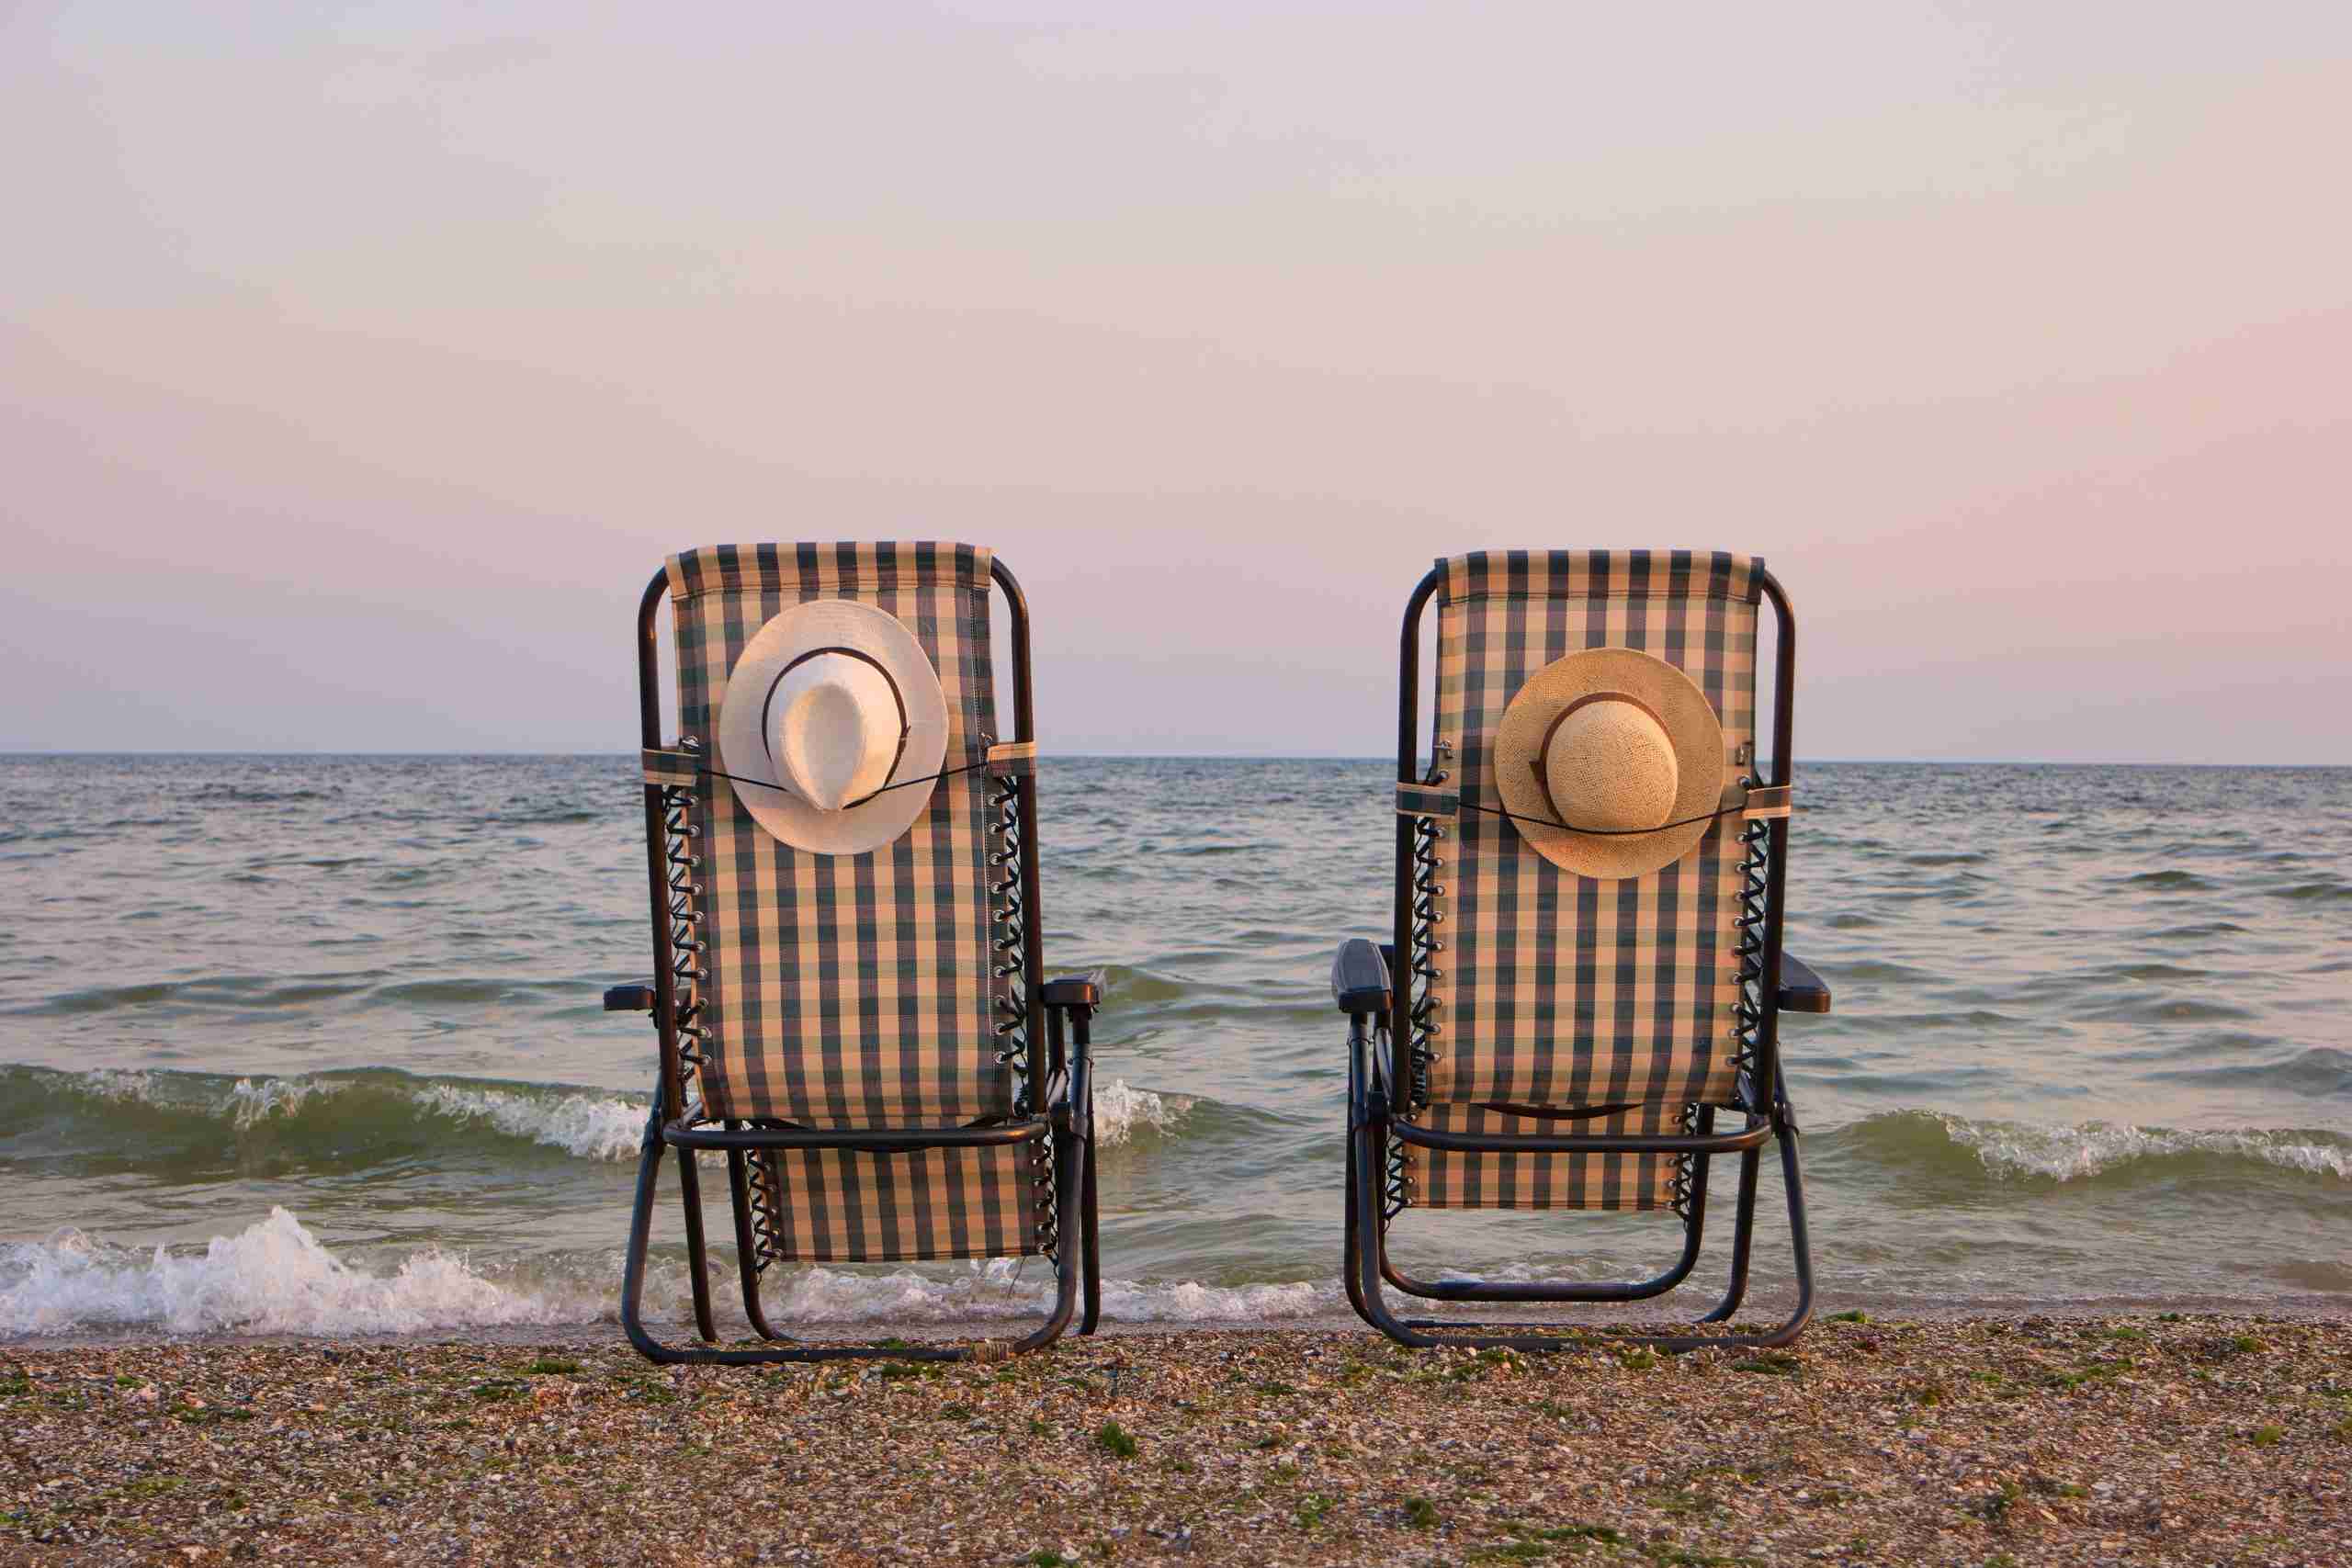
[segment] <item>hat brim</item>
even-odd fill
[[[786,609],[767,622],[749,641],[730,671],[720,703],[718,740],[722,768],[737,798],[764,830],[794,849],[827,855],[854,855],[877,850],[901,837],[928,808],[944,762],[947,735],[946,703],[937,671],[917,638],[897,617],[877,607],[851,600],[812,600]],[[783,787],[762,728],[767,695],[786,667],[801,654],[822,648],[846,648],[871,659],[885,671],[904,703],[909,733],[889,782],[904,787],[887,788],[864,802],[837,811],[821,811]]]
[[[1539,855],[1567,872],[1599,880],[1641,876],[1677,861],[1694,850],[1712,824],[1705,817],[1719,806],[1728,766],[1720,721],[1703,692],[1682,670],[1642,650],[1615,647],[1587,649],[1566,655],[1529,677],[1507,706],[1495,735],[1493,777],[1512,828]],[[1667,821],[1682,825],[1638,834],[1595,834],[1544,825],[1555,815],[1530,764],[1541,762],[1545,738],[1560,712],[1583,698],[1611,692],[1635,698],[1657,718],[1672,745],[1677,765],[1677,794]]]

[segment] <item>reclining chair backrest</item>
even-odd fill
[[[723,547],[686,551],[667,562],[677,653],[679,734],[696,739],[714,769],[718,707],[734,661],[763,625],[791,604],[818,598],[854,599],[895,615],[934,662],[947,701],[946,769],[924,814],[896,841],[865,854],[830,856],[797,851],[761,829],[724,778],[705,779],[695,811],[705,977],[697,987],[702,1092],[711,1115],[829,1127],[941,1126],[1006,1115],[1013,1109],[1013,1072],[998,1058],[998,999],[1018,1006],[1023,976],[994,973],[988,773],[977,765],[995,731],[989,629],[990,552],[961,544],[906,543]],[[1035,1216],[1028,1146],[886,1155],[811,1151],[776,1156],[784,1185],[782,1256],[805,1259],[989,1257],[1033,1250]]]
[[[1645,876],[1604,881],[1573,875],[1532,851],[1509,819],[1472,806],[1499,806],[1491,750],[1504,709],[1527,678],[1569,652],[1607,645],[1643,649],[1683,670],[1707,696],[1723,726],[1724,784],[1741,778],[1751,759],[1760,559],[1722,554],[1595,551],[1476,553],[1440,562],[1436,739],[1453,745],[1450,785],[1464,802],[1442,853],[1437,954],[1426,1088],[1432,1123],[1453,1131],[1487,1133],[1673,1132],[1687,1103],[1723,1101],[1732,1090],[1740,1039],[1742,886],[1748,849],[1737,815],[1715,820],[1690,854]],[[1430,1205],[1653,1208],[1670,1201],[1678,1163],[1669,1156],[1463,1156],[1410,1148],[1408,1192]],[[1631,1108],[1611,1117],[1570,1123],[1480,1108],[1500,1104],[1538,1108]]]

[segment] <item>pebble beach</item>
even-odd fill
[[[1112,1334],[997,1364],[657,1369],[603,1335],[550,1343],[128,1341],[0,1352],[0,1562],[1096,1563],[2119,1563],[2340,1564],[2352,1559],[2352,1325],[2339,1320],[2168,1314],[1819,1322],[1790,1349],[1664,1355],[1610,1345],[1546,1355],[1398,1348],[1366,1332],[1186,1331]]]

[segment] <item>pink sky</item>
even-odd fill
[[[1765,554],[1804,614],[1801,745],[1812,756],[2352,762],[2352,6],[1867,6],[1661,18],[1559,6],[902,8],[705,13],[689,28],[634,9],[401,7],[391,24],[305,7],[177,18],[151,7],[17,6],[0,25],[0,176],[14,209],[0,264],[1,748],[618,750],[634,743],[628,622],[643,580],[673,548],[752,538],[956,537],[992,544],[1023,579],[1038,617],[1044,739],[1065,751],[1377,754],[1390,742],[1396,614],[1431,557],[1482,547],[1696,547]]]

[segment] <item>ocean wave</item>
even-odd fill
[[[1999,1179],[2037,1179],[2061,1183],[2159,1177],[2201,1164],[2219,1175],[2233,1165],[2246,1171],[2271,1169],[2352,1182],[2352,1136],[2323,1130],[2282,1128],[2189,1130],[2098,1121],[2065,1122],[1972,1118],[1929,1111],[1904,1111],[1870,1116],[1821,1137],[1826,1154],[1858,1153],[1881,1167],[1964,1176],[1970,1170]]]
[[[260,1139],[280,1147],[315,1144],[322,1156],[365,1164],[372,1137],[393,1140],[427,1134],[443,1144],[448,1124],[597,1162],[634,1159],[650,1102],[643,1097],[582,1088],[424,1078],[389,1069],[243,1077],[138,1069],[94,1069],[77,1072],[18,1066],[0,1068],[0,1123],[29,1128],[82,1111],[100,1113],[99,1137],[113,1133],[148,1155],[173,1138],[201,1141],[224,1133],[241,1143]]]
[[[1170,1134],[1193,1110],[1196,1101],[1191,1097],[1135,1089],[1120,1078],[1109,1082],[1096,1085],[1094,1091],[1094,1127],[1100,1146],[1110,1147],[1128,1143],[1138,1134]]]
[[[464,1256],[427,1247],[372,1268],[328,1249],[289,1210],[274,1206],[266,1218],[231,1236],[213,1237],[201,1250],[118,1247],[67,1227],[42,1243],[0,1246],[0,1339],[130,1329],[186,1335],[398,1335],[476,1327],[594,1324],[616,1319],[621,1259],[610,1250],[534,1260],[527,1274],[484,1268]],[[810,1265],[770,1272],[764,1306],[773,1321],[797,1325],[927,1325],[1033,1317],[1048,1310],[1054,1292],[1052,1270],[1043,1260],[999,1258],[922,1271],[908,1267],[879,1273]],[[1336,1280],[1233,1284],[1105,1280],[1102,1310],[1119,1322],[1268,1324],[1341,1311],[1345,1300]],[[657,1319],[680,1320],[688,1311],[687,1272],[676,1259],[657,1258],[649,1272],[648,1310]]]
[[[617,1095],[531,1092],[467,1087],[445,1082],[432,1084],[412,1091],[416,1104],[462,1123],[480,1122],[513,1137],[527,1139],[588,1160],[617,1161],[636,1158],[648,1116],[648,1101]]]
[[[182,1334],[402,1334],[450,1328],[560,1322],[577,1314],[581,1304],[508,1289],[476,1272],[463,1258],[430,1247],[412,1254],[388,1273],[370,1272],[335,1257],[281,1206],[235,1236],[215,1237],[200,1254],[175,1253],[160,1247],[150,1253],[107,1246],[68,1228],[43,1243],[0,1247],[0,1335],[22,1337],[134,1326]]]
[[[1989,1169],[2065,1180],[2094,1177],[2134,1163],[2190,1155],[2222,1156],[2352,1181],[2352,1142],[2324,1133],[2291,1130],[2187,1131],[2109,1122],[2062,1123],[1978,1122],[1949,1116],[1940,1118],[1952,1141],[1974,1152]]]
[[[72,1072],[27,1067],[0,1067],[0,1123],[29,1126],[80,1107],[137,1115],[115,1120],[121,1135],[144,1149],[173,1130],[198,1139],[219,1130],[238,1137],[300,1143],[315,1134],[342,1152],[365,1149],[370,1133],[394,1137],[442,1123],[549,1148],[582,1160],[616,1163],[637,1157],[650,1102],[645,1097],[582,1088],[414,1077],[390,1069],[242,1077],[141,1069],[106,1068]],[[1116,1077],[1095,1088],[1095,1119],[1101,1144],[1112,1147],[1173,1134],[1198,1103],[1193,1097],[1140,1089]]]
[[[299,1077],[290,1078],[266,1077],[257,1080],[240,1078],[231,1089],[229,1104],[231,1122],[239,1131],[247,1131],[277,1116],[290,1120],[300,1115],[305,1103],[332,1097],[344,1087],[340,1082]],[[152,1081],[141,1090],[152,1100]]]

